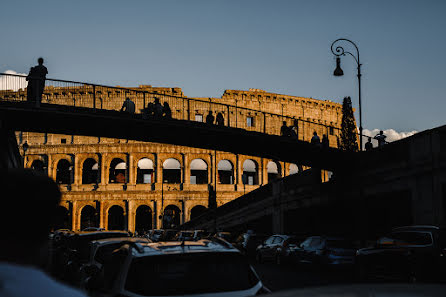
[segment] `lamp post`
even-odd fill
[[[358,90],[359,94],[358,98],[359,100],[359,118],[360,128],[359,126],[360,134],[360,150],[361,152],[363,147],[362,144],[363,130],[362,125],[362,121],[361,98],[361,66],[359,54],[359,50],[356,44],[352,41],[344,38],[340,38],[336,40],[331,44],[331,49],[332,53],[336,56],[336,68],[333,74],[335,76],[343,76],[343,71],[340,66],[341,56],[345,56],[346,53],[353,57],[357,65]],[[351,44],[355,47],[356,51],[356,56],[349,51],[345,51],[343,47],[339,45],[334,45],[342,42],[346,42]]]
[[[26,151],[28,150],[29,146],[26,140],[25,142],[22,146],[23,152],[23,167],[25,167],[25,159]]]

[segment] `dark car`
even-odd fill
[[[259,245],[263,243],[266,238],[268,238],[268,235],[261,234],[257,234],[253,232],[247,232],[240,234],[234,243],[235,247],[240,250],[241,253],[246,256],[253,259],[256,257],[256,249]]]
[[[257,262],[261,263],[265,261],[273,261],[278,264],[280,264],[284,261],[290,261],[292,253],[296,250],[298,245],[300,241],[296,238],[292,236],[286,235],[273,235],[268,238],[261,244],[257,247],[256,252],[256,258]]]
[[[298,262],[303,263],[330,265],[353,265],[355,262],[355,254],[359,247],[359,242],[354,240],[339,237],[317,236],[311,236],[302,242],[294,254]]]
[[[154,242],[165,241],[170,241],[175,239],[177,232],[175,229],[152,229],[154,230],[150,230],[148,234],[145,236]]]
[[[211,296],[253,296],[270,292],[262,283],[254,269],[242,255],[239,251],[225,241],[211,237],[210,240],[171,242],[162,242],[145,244],[131,243],[114,252],[98,273],[87,281],[87,288],[92,294],[101,293],[105,296]]]
[[[443,280],[446,268],[445,264],[446,248],[446,229],[441,229],[435,226],[406,226],[392,229],[390,233],[377,241],[374,247],[361,249],[357,251],[356,261],[359,277],[363,280],[371,278],[400,279],[414,281],[418,279]]]

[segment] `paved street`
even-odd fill
[[[338,284],[350,284],[356,281],[351,270],[339,270],[339,269],[328,271],[324,270],[324,271],[309,267],[305,267],[288,264],[279,265],[272,263],[256,264],[253,265],[264,284],[273,292],[283,290],[313,286],[320,286]]]

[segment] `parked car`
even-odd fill
[[[130,236],[128,232],[124,231],[62,231],[60,232],[55,232],[52,245],[52,265],[50,269],[53,276],[63,281],[70,283],[74,285],[78,285],[80,267],[88,261],[90,253],[90,241],[107,238],[126,237]]]
[[[242,254],[252,259],[255,259],[256,255],[256,249],[259,245],[263,243],[266,238],[268,238],[268,236],[263,234],[257,234],[253,232],[247,232],[240,235],[239,235],[237,239],[235,241],[234,246],[239,249]]]
[[[166,241],[170,241],[175,239],[177,232],[175,229],[152,229],[154,230],[150,230],[146,237],[153,241],[153,242]]]
[[[151,243],[152,241],[146,238],[124,237],[118,237],[116,238],[110,238],[94,240],[90,242],[90,248],[89,257],[84,264],[80,267],[80,283],[82,284],[86,278],[96,273],[101,269],[104,262],[106,262],[113,252],[124,244],[131,242],[134,243]]]
[[[290,261],[291,259],[292,253],[296,250],[299,243],[298,239],[292,236],[286,235],[273,235],[268,238],[261,244],[256,248],[256,258],[257,262],[261,263],[265,261],[273,261],[278,264],[280,264],[284,261]]]
[[[133,243],[125,245],[113,253],[109,260],[105,262],[100,272],[88,280],[87,289],[93,294],[98,292],[112,296],[195,296],[207,294],[212,294],[224,296],[252,296],[269,292],[263,285],[255,271],[238,250],[222,240],[208,240],[173,242],[163,242],[144,244]]]
[[[407,226],[392,229],[390,233],[377,241],[374,247],[364,248],[357,251],[356,258],[357,269],[360,279],[365,280],[371,278],[400,279],[412,281],[421,279],[436,280],[444,280],[444,276],[446,271],[446,229],[441,229],[435,226]]]
[[[234,232],[220,231],[215,234],[216,237],[219,237],[223,239],[232,244],[234,244],[236,241],[239,235],[238,233]]]
[[[190,230],[181,230],[183,231],[179,231],[174,239],[176,241],[192,241],[194,240],[195,232]]]
[[[355,262],[355,256],[359,246],[359,241],[338,237],[316,236],[310,236],[299,245],[294,254],[298,262],[304,263],[328,265],[353,265]]]

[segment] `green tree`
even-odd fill
[[[357,130],[353,113],[351,98],[346,96],[343,100],[342,115],[341,131],[340,140],[340,149],[347,151],[356,152],[359,148],[357,140]]]

